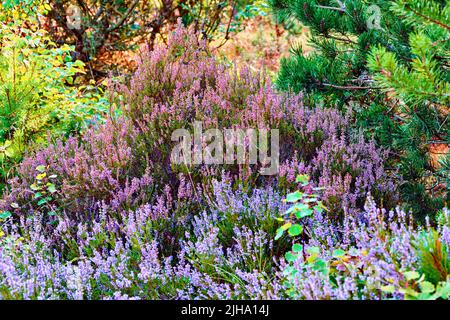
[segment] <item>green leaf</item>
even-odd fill
[[[303,228],[302,226],[298,224],[295,224],[291,226],[288,231],[289,235],[293,236],[297,236],[301,234],[303,230]]]
[[[308,184],[309,180],[309,176],[305,174],[301,174],[296,177],[296,183],[301,183],[303,185]]]
[[[301,210],[309,208],[309,206],[303,203],[297,203],[295,204],[287,210],[286,209],[286,214],[291,214],[293,212],[295,213]]]
[[[345,251],[344,251],[340,249],[336,249],[335,251],[334,249],[332,256],[335,258],[339,258],[345,255]]]
[[[308,207],[307,208],[303,208],[299,210],[299,211],[295,213],[295,216],[299,219],[301,219],[305,217],[309,216],[313,214],[313,210]]]
[[[299,191],[296,191],[296,192],[288,194],[286,198],[286,201],[292,203],[294,203],[303,198],[304,194]]]
[[[415,291],[411,288],[401,288],[399,291],[399,292],[404,294],[405,296],[405,300],[411,300],[416,299],[419,294],[419,293]]]
[[[433,293],[435,290],[435,288],[433,284],[427,281],[426,281],[419,283],[419,285],[420,288],[422,293]]]
[[[292,253],[293,252],[287,252],[285,255],[285,257],[286,261],[290,262],[294,262],[297,258],[297,255]]]
[[[316,212],[321,213],[323,212],[323,208],[321,206],[317,205],[316,204],[313,208]]]
[[[3,211],[5,212],[1,212],[0,215],[0,219],[6,219],[10,217],[12,215],[11,212],[7,211]]]
[[[276,232],[275,240],[277,240],[281,238],[284,232],[285,231],[281,228],[278,228]]]
[[[419,278],[420,276],[420,274],[418,272],[414,271],[406,271],[408,272],[403,272],[403,274],[406,279],[406,280],[410,281],[411,280],[415,280]]]
[[[391,293],[391,294],[395,292],[395,287],[392,285],[388,285],[384,286],[381,286],[380,288],[383,292],[390,293]]]
[[[320,253],[320,249],[318,247],[315,246],[307,248],[307,252],[311,254],[318,254]]]
[[[302,252],[303,248],[303,246],[299,244],[294,244],[292,248],[293,251],[297,253]]]
[[[440,282],[437,286],[436,293],[433,295],[437,298],[448,299],[450,296],[450,282],[448,281],[446,282]]]
[[[37,180],[41,180],[45,178],[46,177],[46,173],[44,172],[45,173],[38,174],[36,177]]]
[[[292,225],[289,221],[288,223],[286,223],[282,226],[281,227],[282,230],[284,231],[288,230],[291,226]]]
[[[37,204],[40,205],[47,203],[47,202],[46,198],[42,198],[44,199],[39,200]]]
[[[321,259],[319,259],[314,262],[314,264],[313,269],[316,270],[320,271],[324,273],[326,273],[327,269],[327,265],[325,261]]]
[[[51,183],[50,185],[49,183],[47,190],[51,193],[55,193],[57,191],[55,185]]]
[[[31,184],[33,185],[30,185],[31,190],[36,191],[41,190],[41,187],[35,184]]]

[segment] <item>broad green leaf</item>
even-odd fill
[[[302,226],[298,224],[295,224],[291,226],[288,231],[289,235],[293,236],[297,236],[300,235],[303,230],[303,228]]]
[[[314,264],[313,269],[316,270],[320,271],[324,273],[328,272],[327,271],[327,265],[325,261],[321,259],[319,259],[314,262]]]
[[[8,149],[6,150],[5,151],[5,156],[9,158],[11,158],[15,155],[14,154],[13,150],[9,149]]]
[[[297,203],[292,206],[286,211],[286,214],[291,214],[293,212],[295,213],[299,211],[304,209],[308,209],[309,207],[309,206],[303,203]]]
[[[11,212],[7,211],[4,211],[0,213],[0,219],[6,219],[10,217],[12,215]]]
[[[318,247],[314,246],[312,247],[307,248],[307,250],[306,251],[311,254],[318,254],[320,253],[320,249]]]
[[[334,258],[338,258],[343,256],[345,255],[345,251],[344,251],[340,249],[335,249],[337,250],[334,250],[332,255]]]
[[[297,253],[302,252],[303,248],[304,247],[300,244],[294,244],[292,248],[293,251]]]
[[[57,191],[55,185],[53,184],[49,184],[47,189],[49,189],[47,190],[51,193],[53,193]]]
[[[40,200],[39,200],[37,204],[40,205],[42,205],[48,202],[48,198],[44,198]]]
[[[286,198],[286,201],[292,203],[294,203],[303,198],[304,194],[299,191],[296,191],[296,192],[288,194]]]
[[[436,298],[448,299],[450,296],[450,281],[446,281],[448,282],[440,282],[437,286],[436,292],[434,295],[435,299]]]
[[[275,240],[276,240],[280,239],[284,232],[282,228],[278,228],[276,232]]]
[[[433,284],[427,281],[426,281],[419,283],[419,285],[420,288],[422,293],[433,293],[435,290],[435,288]]]
[[[289,222],[287,223],[282,226],[281,227],[282,230],[284,231],[288,230],[291,226],[292,224]]]
[[[321,213],[323,212],[323,208],[318,205],[315,205],[313,208],[316,212]]]
[[[313,214],[313,210],[308,207],[307,208],[301,209],[297,212],[296,211],[295,216],[299,219],[301,219],[305,217],[309,216]]]
[[[403,272],[404,277],[409,281],[410,280],[415,280],[419,278],[420,276],[420,274],[418,272],[414,271],[406,271],[408,272]]]
[[[286,261],[290,262],[294,262],[297,258],[297,255],[292,253],[293,252],[287,252],[285,255]]]

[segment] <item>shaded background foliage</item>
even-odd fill
[[[198,33],[199,37],[209,40],[219,37],[222,45],[230,36],[238,31],[243,20],[258,13],[256,8],[251,0],[233,0],[229,1],[211,0],[194,1],[190,0],[130,1],[105,1],[101,0],[91,1],[84,1],[59,0],[48,2],[49,9],[44,16],[43,27],[48,32],[56,43],[73,45],[75,49],[73,55],[74,59],[79,59],[85,62],[92,61],[91,71],[94,78],[105,76],[113,65],[101,66],[108,62],[100,61],[113,52],[135,50],[143,43],[151,51],[157,43],[166,42],[168,33],[180,18],[185,26],[192,26]],[[70,23],[73,18],[79,19],[79,27],[75,27]]]

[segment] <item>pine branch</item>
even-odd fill
[[[375,87],[365,86],[345,86],[330,84],[326,83],[322,83],[323,86],[341,90],[379,90],[388,89],[388,87],[382,86]]]
[[[405,7],[418,16],[427,20],[450,31],[450,26],[447,25],[438,20],[432,18],[415,10],[408,6],[405,6]]]

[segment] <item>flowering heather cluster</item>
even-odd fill
[[[274,281],[272,272],[275,266],[274,244],[271,235],[257,227],[266,219],[269,224],[279,213],[279,209],[284,207],[280,196],[269,190],[256,189],[250,194],[244,194],[242,190],[232,195],[230,182],[215,182],[217,196],[210,199],[211,203],[218,203],[216,207],[205,207],[202,213],[190,218],[178,219],[176,212],[169,216],[154,215],[157,205],[146,205],[137,210],[121,214],[122,225],[117,225],[117,219],[110,216],[102,209],[94,219],[93,225],[86,223],[78,223],[68,218],[58,218],[56,227],[50,232],[43,232],[41,220],[45,217],[39,212],[29,218],[22,217],[18,223],[7,226],[4,230],[8,235],[0,239],[0,298],[41,299],[82,299],[179,298],[277,298],[282,287]],[[184,229],[185,233],[178,241],[179,251],[173,255],[164,255],[162,243],[168,235],[162,233],[171,228],[166,224],[167,220]],[[230,229],[225,216],[234,218],[239,221],[241,216],[254,217],[257,221],[253,230],[244,224],[237,222]],[[245,203],[245,207],[234,207],[231,211],[223,202]],[[264,213],[259,208],[265,208]]]
[[[149,172],[149,168],[141,168],[137,164],[138,160],[133,153],[133,148],[137,147],[133,140],[137,136],[135,132],[125,119],[121,119],[120,123],[110,121],[99,127],[88,130],[80,142],[74,137],[56,143],[30,157],[26,158],[21,165],[19,178],[15,178],[10,182],[11,192],[4,195],[4,202],[10,204],[16,202],[22,204],[27,203],[23,207],[18,208],[16,212],[23,210],[32,213],[36,208],[36,201],[32,201],[37,193],[30,187],[35,181],[35,177],[40,173],[35,169],[43,165],[46,169],[47,177],[54,175],[57,182],[56,187],[58,191],[55,195],[57,206],[67,214],[89,219],[89,214],[98,209],[98,203],[107,204],[111,210],[118,211],[146,203],[151,195],[154,182]],[[11,210],[6,205],[3,210]]]
[[[281,196],[268,189],[256,189],[250,193],[239,190],[233,191],[230,182],[214,181],[215,194],[198,215],[180,219],[176,214],[166,217],[155,215],[154,209],[158,205],[148,205],[121,215],[122,225],[101,210],[92,226],[85,223],[77,223],[67,218],[61,219],[51,233],[42,231],[42,214],[37,213],[31,218],[21,218],[18,224],[9,225],[5,230],[8,235],[0,238],[0,299],[43,299],[308,299],[360,299],[405,298],[403,289],[411,285],[407,272],[416,271],[427,275],[432,273],[427,266],[426,255],[435,251],[425,248],[423,239],[435,234],[434,241],[447,250],[447,255],[442,257],[442,265],[434,266],[433,270],[446,269],[446,275],[450,274],[448,250],[450,243],[450,213],[445,209],[442,214],[440,224],[436,230],[430,227],[414,228],[409,215],[398,209],[389,213],[377,208],[370,198],[359,218],[350,217],[339,223],[317,213],[305,223],[311,234],[303,243],[305,251],[292,263],[286,262],[281,253],[287,250],[286,239],[274,240],[274,232],[270,226],[286,208]],[[160,232],[168,230],[167,219],[185,232],[177,241],[178,251],[167,256],[162,245],[165,236]]]
[[[282,94],[275,91],[268,79],[247,69],[238,70],[219,63],[195,35],[180,26],[171,37],[167,46],[144,52],[139,58],[138,69],[128,83],[112,83],[110,89],[120,114],[90,128],[81,138],[71,137],[57,142],[25,158],[0,203],[1,209],[8,214],[0,227],[0,298],[43,299],[260,299],[402,298],[414,296],[404,288],[420,289],[424,282],[407,272],[421,272],[435,288],[445,282],[448,273],[449,217],[445,209],[438,229],[413,227],[408,215],[400,209],[390,212],[378,209],[376,203],[391,209],[397,200],[396,187],[383,166],[387,153],[349,130],[353,116],[329,109],[309,108],[303,105],[302,95]],[[280,130],[280,174],[272,177],[258,176],[255,165],[180,166],[170,163],[172,130],[183,128],[192,130],[193,121],[202,121],[203,128],[264,128]],[[283,196],[298,187],[297,174],[305,174],[311,177],[310,189],[319,190],[327,211],[305,219],[305,232],[301,240],[303,251],[295,261],[284,258],[292,247],[291,238],[274,239],[280,224],[279,218],[288,208]]]
[[[443,285],[443,293],[441,297],[448,298],[450,294],[450,257],[448,249],[450,248],[450,211],[443,209],[438,227],[434,229],[428,225],[423,227],[415,226],[411,215],[399,209],[388,212],[376,206],[371,197],[366,202],[365,209],[358,218],[349,215],[341,224],[332,223],[326,216],[317,213],[307,224],[310,231],[310,240],[304,244],[303,251],[294,262],[285,264],[283,274],[289,297],[299,299],[394,299],[417,298],[426,285],[432,288],[428,293],[436,294],[434,286]],[[439,269],[440,273],[436,278],[434,274]]]
[[[134,210],[166,192],[175,202],[180,195],[178,189],[190,184],[191,194],[197,194],[196,189],[211,189],[211,179],[220,177],[225,170],[235,181],[240,181],[252,187],[272,186],[281,191],[295,188],[294,178],[297,173],[307,173],[318,186],[326,188],[324,199],[336,216],[345,213],[355,214],[361,209],[368,191],[388,208],[396,199],[396,188],[384,169],[383,160],[387,154],[359,136],[351,137],[348,131],[351,115],[344,116],[336,110],[310,109],[303,105],[302,95],[281,94],[275,91],[268,79],[245,68],[239,71],[218,62],[208,49],[192,32],[179,26],[170,39],[167,47],[160,47],[153,51],[144,51],[139,58],[138,68],[128,84],[112,83],[110,89],[123,113],[121,118],[112,117],[103,124],[92,128],[86,132],[80,141],[74,137],[56,143],[26,158],[18,170],[18,177],[12,180],[1,204],[1,209],[13,212],[16,216],[32,214],[43,209],[35,199],[36,193],[30,187],[35,181],[37,167],[46,167],[47,176],[54,176],[56,188],[47,211],[54,212],[56,207],[61,214],[81,220],[88,219],[101,208],[107,208],[112,215],[118,215],[123,211]],[[170,163],[170,153],[174,145],[170,138],[173,130],[183,128],[191,129],[195,120],[202,121],[203,128],[276,128],[280,130],[280,176],[266,178],[259,176],[254,165],[197,166],[189,168]],[[196,197],[191,197],[194,201],[201,201]]]

